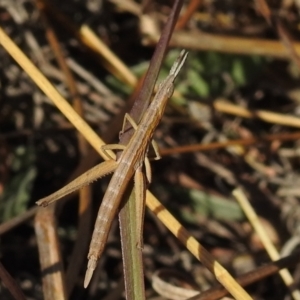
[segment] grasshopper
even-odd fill
[[[96,166],[83,174],[73,181],[56,192],[38,201],[38,205],[45,206],[97,179],[109,173],[114,172],[107,189],[99,209],[91,241],[88,256],[88,264],[84,282],[84,287],[88,286],[99,259],[104,249],[113,220],[117,212],[124,193],[131,179],[134,177],[136,198],[138,202],[143,204],[145,199],[146,186],[146,182],[151,183],[151,172],[149,160],[147,157],[147,152],[155,130],[161,119],[165,109],[168,100],[172,95],[174,91],[174,82],[187,57],[187,51],[182,51],[170,70],[169,75],[159,84],[156,95],[144,114],[139,124],[136,124],[129,114],[125,114],[122,131],[123,133],[127,120],[135,130],[135,131],[127,145],[115,144],[102,146],[102,150],[110,157],[108,150],[123,150],[118,160],[112,159]],[[156,156],[155,160],[160,158],[156,144],[152,142]],[[140,217],[138,232],[142,235],[142,227],[143,217]],[[145,165],[146,174],[142,173]]]

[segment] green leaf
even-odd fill
[[[246,78],[244,66],[241,60],[241,59],[238,58],[233,60],[232,69],[232,73],[231,73],[233,78],[237,85],[244,85],[246,82]]]
[[[210,88],[208,83],[197,71],[193,70],[189,70],[188,73],[188,80],[190,84],[190,88],[200,96],[203,97],[208,97],[210,94]]]
[[[236,202],[230,201],[222,197],[221,197],[201,191],[192,189],[188,192],[193,202],[193,206],[197,214],[198,213],[207,216],[211,216],[215,218],[215,219],[231,221],[239,221],[244,220],[245,217],[243,212],[239,205]]]
[[[12,164],[12,168],[15,174],[12,177],[9,183],[5,187],[4,191],[0,198],[0,215],[1,221],[7,220],[27,210],[28,203],[31,197],[31,193],[34,181],[37,175],[37,171],[34,163],[35,161],[35,154],[33,148],[18,147],[15,151]]]

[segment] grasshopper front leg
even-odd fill
[[[114,160],[114,158],[109,154],[110,153],[106,151],[109,150],[123,150],[127,147],[126,146],[119,144],[106,144],[108,145],[103,145],[101,148],[106,155],[110,158],[112,159],[110,160]]]
[[[127,120],[134,129],[135,130],[137,130],[138,126],[133,119],[127,112],[124,117],[122,129],[121,133],[124,133],[125,128],[126,124],[126,122]],[[161,159],[161,156],[160,156],[157,143],[153,140],[152,139],[151,143],[154,150],[156,157],[155,155],[154,160],[158,160]]]

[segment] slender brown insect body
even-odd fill
[[[74,191],[78,188],[111,172],[115,171],[109,184],[98,212],[97,217],[88,255],[89,260],[84,282],[85,288],[89,283],[98,260],[104,249],[111,225],[120,204],[123,195],[128,185],[134,174],[136,180],[135,184],[136,198],[144,198],[145,192],[144,176],[142,172],[142,167],[145,161],[146,176],[149,182],[151,181],[151,173],[150,166],[146,157],[147,151],[155,130],[164,112],[168,99],[172,96],[174,89],[174,82],[187,56],[187,52],[183,50],[173,65],[167,78],[160,83],[156,95],[141,119],[140,123],[136,125],[129,115],[125,114],[125,120],[128,120],[135,129],[135,131],[129,142],[126,146],[118,145],[106,145],[101,149],[122,149],[123,151],[117,162],[110,160],[103,163],[86,172],[61,189],[37,202],[38,205],[45,206]],[[142,216],[141,221],[137,226],[142,227]],[[142,228],[138,228],[138,232],[142,232]],[[143,199],[138,199],[143,202]]]

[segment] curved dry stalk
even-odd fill
[[[66,300],[67,298],[64,271],[57,233],[56,220],[55,222],[54,206],[50,206],[45,209],[39,209],[36,215],[34,224],[39,253],[39,258],[43,277],[42,275],[44,300],[50,300],[54,299],[59,300]]]

